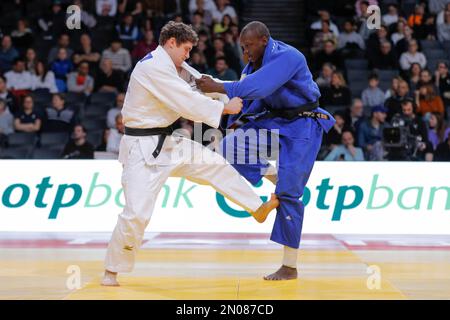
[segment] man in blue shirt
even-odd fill
[[[282,42],[272,39],[268,29],[263,23],[255,21],[245,26],[241,33],[240,41],[249,62],[243,71],[240,81],[218,83],[205,75],[197,81],[197,86],[204,92],[217,92],[226,93],[229,98],[239,97],[245,100],[243,114],[230,117],[228,127],[233,127],[237,124],[243,124],[240,129],[226,136],[222,143],[222,151],[229,162],[252,184],[258,183],[264,176],[268,177],[272,169],[266,157],[261,156],[260,149],[267,146],[271,149],[277,149],[276,155],[278,168],[276,177],[269,180],[276,183],[275,193],[280,202],[272,234],[270,239],[285,246],[282,267],[274,273],[265,277],[266,280],[285,280],[297,278],[297,256],[303,220],[304,206],[300,199],[302,195],[321,144],[323,132],[327,132],[334,124],[334,120],[330,114],[318,106],[320,92],[309,71],[305,57],[296,49]],[[242,152],[246,153],[245,162],[236,160]],[[267,131],[268,137],[258,134],[262,131]],[[256,131],[256,139],[249,133]],[[235,140],[243,142],[235,144]]]

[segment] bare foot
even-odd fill
[[[279,201],[275,194],[272,194],[270,200],[262,204],[256,211],[250,214],[260,223],[263,223],[266,219],[269,213],[274,209],[279,206]]]
[[[105,270],[105,273],[101,283],[102,286],[120,286],[116,278],[117,277],[117,273],[115,272],[111,272],[107,270]]]
[[[289,267],[282,265],[276,272],[264,277],[264,280],[272,280],[270,281],[279,280],[290,280],[297,279],[298,275],[297,269]]]

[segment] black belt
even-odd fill
[[[173,132],[173,127],[171,124],[171,126],[159,128],[133,128],[125,127],[125,135],[134,136],[149,136],[158,135],[158,142],[156,147],[152,154],[154,158],[157,158],[161,150],[165,140],[167,136],[172,134]]]

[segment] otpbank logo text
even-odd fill
[[[370,182],[366,186],[356,185],[339,185],[331,178],[323,178],[317,186],[306,186],[302,199],[305,206],[314,206],[319,210],[329,213],[332,221],[339,221],[345,218],[346,212],[360,208],[368,210],[387,210],[395,206],[397,210],[450,210],[450,186],[410,186],[400,189],[383,184],[382,179],[379,174],[374,174]],[[51,176],[43,177],[37,184],[31,185],[18,182],[7,186],[0,186],[1,200],[1,206],[8,210],[28,206],[43,210],[48,210],[48,219],[56,219],[59,215],[64,214],[64,209],[76,206],[87,208],[96,208],[112,204],[120,208],[124,207],[123,188],[114,188],[107,184],[101,182],[100,172],[95,172],[90,180],[90,184],[82,185],[75,183],[65,183],[54,185]],[[204,196],[195,192],[196,185],[192,183],[186,183],[185,179],[178,179],[178,185],[164,185],[161,191],[162,201],[161,208],[177,208],[183,203],[184,207],[193,208],[204,200]],[[225,213],[237,218],[250,217],[247,212],[238,210],[232,205],[220,194],[216,193],[215,200],[218,207]],[[255,186],[256,193],[261,186],[262,182]],[[261,200],[266,201],[268,195],[262,195]]]

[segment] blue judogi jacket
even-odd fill
[[[313,79],[305,58],[303,54],[293,47],[282,42],[269,38],[264,54],[261,68],[252,73],[253,67],[251,63],[247,64],[242,73],[241,80],[232,82],[223,82],[224,88],[229,98],[239,97],[245,100],[242,112],[247,113],[263,112],[269,106],[274,109],[296,108],[307,103],[318,101],[320,94],[319,88]],[[268,118],[270,119],[250,120],[258,127],[268,129],[278,129],[281,135],[296,137],[305,130],[299,126],[305,125],[303,119],[289,120],[282,118]],[[334,118],[326,111],[318,107],[316,110],[329,115],[331,120],[317,119],[326,133],[334,125]],[[240,116],[235,114],[228,119],[228,127]]]

